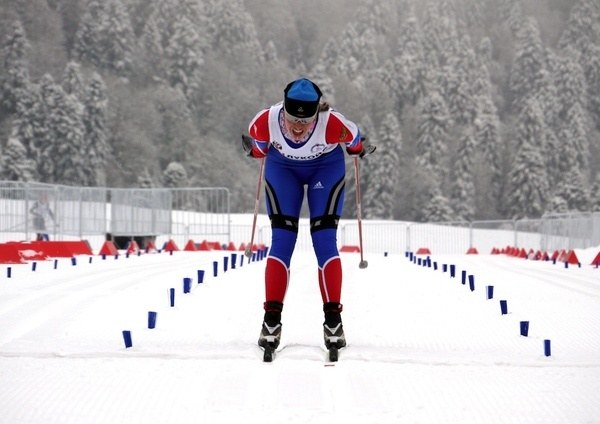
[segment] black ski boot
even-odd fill
[[[323,308],[325,316],[325,321],[323,325],[324,333],[324,343],[329,352],[330,361],[337,361],[338,357],[338,349],[342,348],[346,346],[346,341],[341,318],[342,305],[335,302],[329,302],[324,304]]]
[[[264,319],[258,341],[258,345],[264,349],[264,353],[263,360],[266,362],[272,362],[273,354],[279,345],[281,337],[281,312],[283,307],[283,303],[271,301],[264,304],[265,312]]]

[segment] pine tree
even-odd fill
[[[82,117],[85,133],[83,148],[83,152],[85,179],[85,183],[92,186],[105,184],[105,173],[106,165],[110,152],[106,124],[108,109],[107,89],[102,78],[99,74],[94,72],[84,94],[84,109]]]
[[[378,59],[376,55],[376,36],[375,31],[371,28],[360,27],[353,22],[347,26],[342,35],[339,45],[340,51],[338,55],[339,59],[336,63],[334,71],[346,76],[358,87],[364,86],[364,79],[368,72],[372,71],[378,68]]]
[[[561,144],[561,151],[568,148],[576,152],[576,163],[571,166],[577,166],[585,175],[589,167],[589,154],[590,156],[588,128],[585,109],[587,105],[585,79],[582,68],[573,56],[566,56],[558,62],[554,80],[556,85],[556,100],[558,111],[556,126],[558,131],[562,131]],[[569,138],[564,138],[564,135],[569,135]]]
[[[585,180],[579,169],[575,168],[563,179],[558,183],[554,191],[554,196],[552,200],[552,204],[549,209],[553,212],[585,212],[589,211],[591,205],[590,198],[590,190],[587,189]],[[553,209],[558,205],[560,210]]]
[[[261,64],[264,60],[264,52],[259,41],[253,18],[246,10],[241,0],[212,0],[207,7],[206,20],[206,27],[210,42],[210,46],[230,57],[236,57],[247,59],[250,52],[256,64]]]
[[[542,155],[541,147],[545,144],[544,138],[546,133],[543,114],[536,100],[532,98],[525,103],[518,120],[515,132],[515,144],[517,151],[513,159],[508,184],[507,206],[508,212],[515,219],[527,217],[532,218],[540,217],[544,212],[549,196],[549,190],[546,169]]]
[[[450,117],[445,103],[443,98],[435,88],[431,88],[429,93],[424,96],[417,106],[419,111],[418,120],[418,130],[416,143],[418,148],[416,157],[418,165],[430,171],[439,181],[443,181],[446,173],[445,160],[447,153],[447,130],[450,124]]]
[[[475,188],[473,170],[473,166],[476,143],[471,129],[467,129],[464,133],[459,143],[459,147],[454,165],[454,176],[451,189],[452,195],[451,197],[452,201],[453,209],[458,217],[463,220],[472,220],[475,215]]]
[[[533,18],[529,18],[524,22],[524,26],[519,31],[515,49],[515,55],[510,73],[509,87],[513,99],[512,104],[518,110],[522,107],[525,100],[535,92],[534,88],[539,87],[540,81],[543,77],[543,73],[545,61],[544,51],[540,37],[538,26]]]
[[[84,87],[84,80],[80,64],[74,61],[69,61],[66,66],[62,78],[62,87],[66,94],[72,95],[76,98],[81,101],[83,99]]]
[[[590,209],[594,212],[600,212],[600,173],[597,173],[594,182],[591,187],[590,192]]]
[[[75,39],[74,51],[76,57],[80,60],[88,62],[98,67],[115,71],[118,75],[127,75],[131,72],[133,64],[134,36],[132,25],[126,8],[121,0],[110,0],[106,2],[98,0],[90,0],[81,19]]]
[[[485,170],[490,176],[490,184],[488,201],[493,203],[493,209],[498,210],[503,179],[500,150],[501,138],[499,133],[500,129],[500,120],[498,116],[496,108],[490,97],[481,96],[479,100],[477,116],[474,123],[474,135],[480,150],[480,154],[479,158],[485,163]]]
[[[444,96],[454,123],[459,124],[472,124],[475,118],[477,111],[477,104],[474,90],[473,81],[477,80],[475,71],[477,66],[475,55],[468,37],[464,36],[457,55],[447,58],[447,64],[444,68],[443,79]]]
[[[74,54],[79,60],[87,62],[97,66],[102,66],[104,57],[103,46],[103,31],[107,24],[106,22],[107,18],[105,11],[104,0],[90,0],[87,4],[85,11],[79,21],[74,43]]]
[[[590,46],[598,43],[600,35],[600,28],[598,28],[598,22],[600,22],[600,7],[596,0],[577,0],[574,4],[570,12],[567,24],[559,40],[558,45],[561,49],[573,48],[583,53],[587,51]]]
[[[137,180],[137,187],[142,188],[154,188],[154,181],[153,183],[152,177],[148,169],[146,168],[138,175]]]
[[[166,79],[166,71],[163,42],[163,35],[158,23],[158,14],[151,14],[143,28],[140,44],[143,52],[142,59],[141,59],[143,66],[140,67],[140,70],[148,81]],[[161,2],[156,4],[163,4]]]
[[[40,144],[38,140],[40,136],[46,133],[45,126],[45,122],[42,115],[42,106],[37,85],[31,85],[29,90],[25,91],[19,99],[16,112],[12,124],[11,137],[16,139],[22,144],[26,151],[26,156],[32,160],[34,164],[34,169],[33,174],[35,180],[37,178],[36,163],[39,156],[39,148]]]
[[[29,182],[34,180],[35,168],[33,161],[27,157],[27,150],[17,138],[10,137],[4,150],[0,159],[0,178],[5,180],[14,181]]]
[[[191,113],[187,105],[186,99],[183,93],[178,89],[165,87],[159,91],[159,95],[154,102],[155,107],[159,114],[161,131],[157,135],[156,143],[159,148],[159,166],[163,169],[167,167],[170,162],[177,162],[185,165],[189,159],[187,157],[192,147],[192,143],[195,136],[195,131]]]
[[[436,186],[434,186],[432,191],[428,195],[429,200],[425,205],[422,212],[422,222],[450,222],[456,219],[448,198],[442,194],[441,190]]]
[[[19,21],[13,22],[11,30],[7,33],[7,37],[2,47],[2,58],[3,56],[2,71],[0,77],[0,98],[2,107],[9,113],[15,113],[19,99],[28,90],[29,80],[29,76],[28,65],[26,55],[30,45],[22,25]]]
[[[593,44],[595,45],[590,45],[585,54],[581,54],[580,58],[586,80],[587,86],[588,109],[595,123],[597,129],[600,129],[600,44]]]
[[[203,56],[199,46],[199,37],[190,21],[183,16],[174,26],[173,33],[165,52],[169,62],[167,73],[168,81],[171,86],[179,89],[189,98],[198,88],[201,68],[203,61]]]
[[[106,25],[103,29],[102,36],[103,66],[107,69],[113,70],[120,75],[131,75],[134,60],[133,55],[135,48],[135,38],[130,17],[126,7],[121,0],[108,0],[106,7]]]
[[[44,110],[47,133],[40,147],[40,156],[37,165],[42,182],[72,185],[80,185],[86,182],[84,168],[83,154],[84,132],[81,104],[75,101],[73,97],[66,95],[60,85],[55,84],[51,76],[47,74],[41,80],[41,93]]]
[[[589,102],[589,109],[598,127],[600,127],[600,24],[600,7],[596,0],[578,0],[574,4],[570,12],[567,24],[558,42],[558,46],[566,51],[574,51],[579,52],[577,56],[585,77],[587,84],[587,95]]]
[[[183,165],[177,162],[171,162],[165,170],[163,174],[164,186],[168,188],[177,188],[186,187],[188,184],[188,180],[187,173]]]
[[[377,144],[376,158],[369,162],[369,181],[368,190],[363,193],[364,217],[371,219],[394,219],[398,185],[400,178],[399,156],[402,144],[402,137],[400,125],[394,113],[389,113],[384,119],[378,132],[376,139],[370,141]]]
[[[414,105],[424,92],[423,79],[421,76],[423,72],[423,54],[420,30],[416,17],[412,14],[403,22],[400,30],[398,42],[398,52],[390,58],[384,66],[382,73],[382,79],[390,89],[392,94],[395,98],[398,112],[401,113],[405,104],[409,104]]]

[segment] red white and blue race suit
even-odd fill
[[[299,218],[306,185],[310,220],[311,237],[318,264],[318,277],[323,303],[340,302],[342,279],[342,271],[336,236],[338,221],[342,215],[345,185],[345,163],[342,143],[350,155],[362,152],[362,143],[359,130],[356,124],[348,120],[341,114],[333,110],[320,111],[307,138],[301,142],[295,142],[285,134],[283,104],[279,103],[258,113],[249,125],[249,133],[253,140],[251,157],[265,158],[265,181],[266,205],[272,228],[272,238],[265,273],[266,302],[279,302],[283,303],[289,282],[289,268],[297,237]]]

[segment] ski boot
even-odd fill
[[[338,361],[338,350],[346,346],[346,341],[340,314],[342,310],[342,305],[334,302],[329,302],[324,305],[325,321],[323,325],[324,333],[324,343],[329,352],[329,360],[333,362]]]
[[[263,359],[264,362],[271,362],[275,351],[280,344],[282,323],[281,325],[281,312],[283,304],[279,302],[265,302],[265,315],[258,341],[258,345],[264,350]]]

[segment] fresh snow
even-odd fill
[[[403,255],[364,255],[370,266],[360,270],[358,253],[342,254],[344,278],[343,315],[348,347],[340,351],[340,362],[329,364],[322,340],[322,307],[317,281],[317,266],[312,252],[295,252],[284,312],[282,344],[272,363],[262,363],[262,352],[256,344],[262,318],[264,258],[249,263],[240,251],[179,252],[110,257],[77,257],[76,266],[69,259],[49,260],[35,264],[0,265],[0,423],[187,423],[240,422],[323,423],[346,422],[369,423],[600,423],[600,269],[589,265],[600,248],[577,251],[582,267],[519,259],[502,255],[458,255],[419,257],[421,264]],[[147,311],[157,311],[156,329],[147,329]],[[529,337],[519,335],[519,321],[530,321]],[[131,331],[133,346],[125,349],[122,330]],[[192,292],[183,294],[183,278],[192,278]],[[169,288],[175,288],[175,307],[169,305]],[[545,339],[551,340],[551,356],[544,356]],[[502,316],[499,300],[507,300],[508,314]],[[486,299],[487,285],[494,286],[494,299]],[[204,283],[198,284],[198,269],[204,271]],[[473,276],[474,292],[469,288],[468,275]],[[450,264],[455,266],[456,277],[450,277]],[[462,285],[462,270],[468,277]]]

